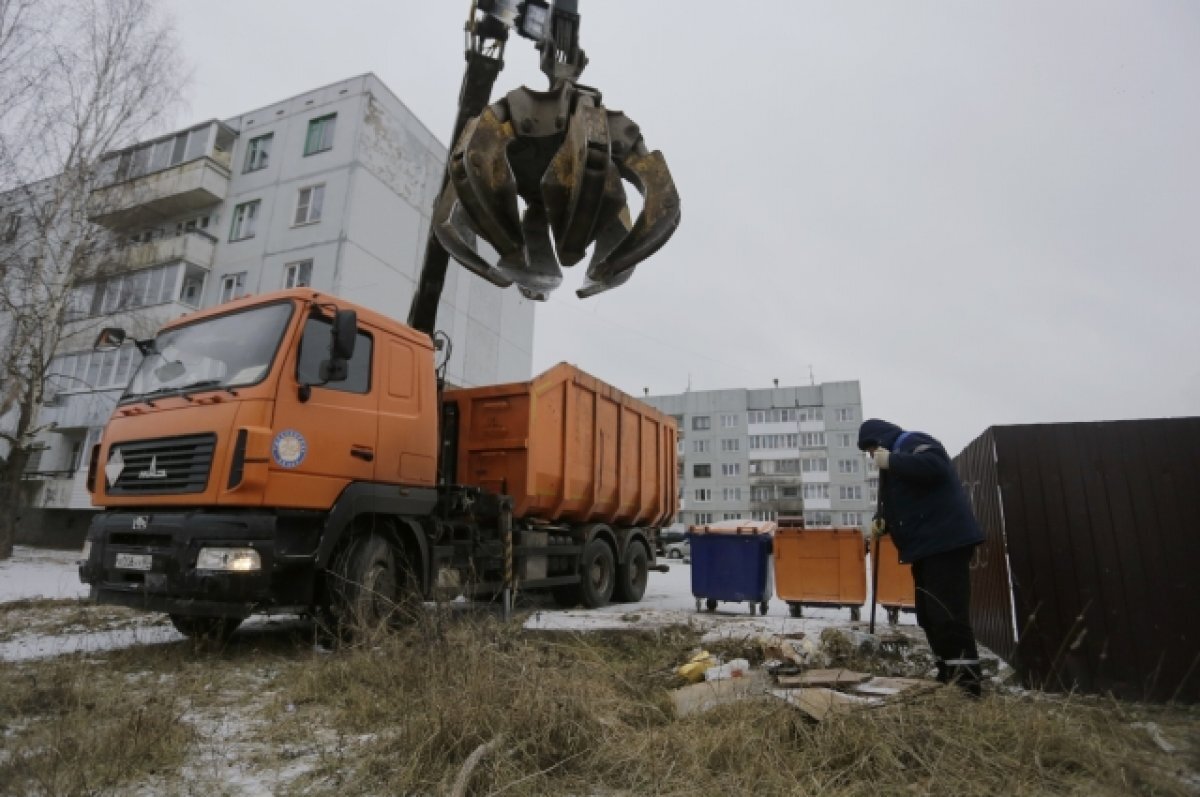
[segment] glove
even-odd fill
[[[887,533],[886,528],[886,521],[882,518],[878,517],[873,520],[871,526],[871,534],[873,539],[877,539],[883,536]]]
[[[881,447],[877,447],[872,454],[872,457],[876,465],[880,470],[884,470],[888,468],[889,458],[890,455],[888,450]]]

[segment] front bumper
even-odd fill
[[[93,519],[88,534],[92,553],[79,567],[81,581],[92,586],[91,595],[98,602],[171,613],[245,618],[249,614],[279,605],[278,572],[284,563],[276,552],[277,517],[268,512],[239,512],[221,513],[197,512],[102,512]],[[254,548],[260,554],[262,569],[248,572],[199,571],[194,568],[199,549],[210,546]],[[133,554],[143,567],[117,566],[118,554]]]

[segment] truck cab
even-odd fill
[[[374,502],[391,505],[410,515],[428,514],[436,500],[439,405],[430,337],[386,317],[308,289],[295,289],[236,301],[181,318],[138,346],[145,355],[91,456],[88,484],[95,504],[107,510],[97,514],[89,530],[81,576],[98,600],[166,612],[178,617],[244,617],[257,607],[305,607],[314,603],[314,579],[304,576],[331,554],[330,522],[355,516],[352,504],[370,493]]]

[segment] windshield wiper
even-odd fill
[[[207,379],[191,383],[178,388],[181,391],[185,391],[197,389],[213,387],[223,389],[236,397],[237,393],[233,388],[223,384],[223,379]]]

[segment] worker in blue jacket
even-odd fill
[[[902,563],[911,563],[915,586],[917,619],[937,659],[938,680],[944,683],[955,682],[972,696],[979,696],[981,676],[975,639],[969,617],[970,587],[970,563],[976,546],[985,538],[948,454],[938,440],[922,432],[908,431],[886,421],[871,418],[860,425],[858,447],[871,455],[880,472],[880,491],[885,531],[892,535]]]

